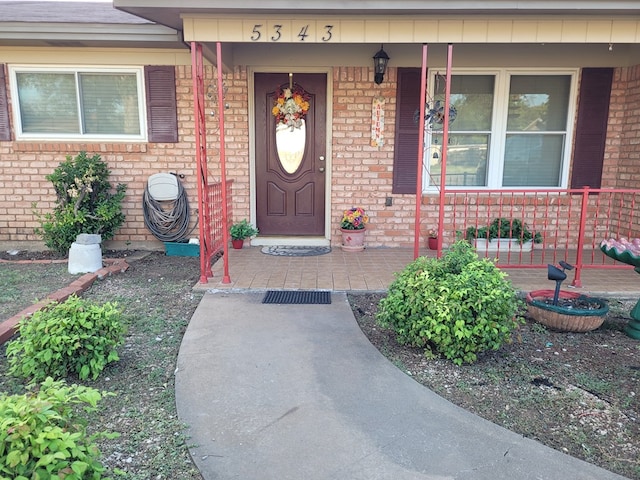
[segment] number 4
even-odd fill
[[[309,25],[304,25],[306,26],[303,26],[297,36],[300,38],[300,41],[305,41],[305,39],[308,35],[309,36],[307,32],[309,27]]]

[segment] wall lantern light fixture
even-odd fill
[[[381,44],[381,49],[375,54],[373,58],[374,62],[374,70],[375,74],[374,78],[374,82],[379,85],[383,82],[388,62],[390,58],[387,54],[383,49]]]

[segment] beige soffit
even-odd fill
[[[158,23],[180,29],[181,25],[180,16],[203,14],[222,15],[229,14],[242,17],[248,14],[271,15],[278,15],[284,12],[293,12],[310,17],[321,16],[352,16],[356,18],[369,15],[375,15],[382,19],[395,15],[416,16],[429,16],[458,15],[462,18],[472,15],[498,16],[507,15],[515,16],[540,15],[591,15],[595,18],[602,16],[622,15],[627,16],[640,14],[640,2],[631,0],[622,1],[608,0],[448,0],[305,0],[293,3],[288,0],[113,0],[113,6],[118,9]]]
[[[114,9],[111,3],[81,2],[34,2],[0,0],[0,45],[17,46],[64,46],[68,47],[107,46],[132,46],[167,48],[183,48],[181,33],[164,25],[159,25],[127,13]]]
[[[420,17],[398,16],[390,18],[371,17],[313,16],[279,14],[275,15],[253,15],[235,16],[183,15],[184,41],[211,42],[284,43],[510,43],[638,43],[640,39],[640,17],[554,17],[482,17],[462,18],[457,16],[431,17]]]

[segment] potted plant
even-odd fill
[[[245,219],[237,223],[233,224],[230,228],[230,233],[232,241],[232,245],[234,249],[239,249],[243,248],[244,239],[252,237],[259,233],[258,229],[253,226]]]
[[[342,249],[346,251],[360,251],[364,250],[364,239],[366,228],[369,218],[362,207],[354,207],[344,211],[341,222],[340,227],[342,235]]]
[[[430,229],[427,233],[427,238],[428,248],[431,250],[437,250],[438,246],[438,233],[436,229]]]
[[[524,251],[530,251],[534,243],[542,243],[542,235],[538,232],[532,232],[520,219],[496,218],[487,226],[480,227],[474,226],[468,227],[465,232],[465,239],[471,243],[475,244],[477,250],[495,251],[499,249],[508,250],[515,246]]]

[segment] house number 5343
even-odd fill
[[[272,30],[271,32],[265,32],[266,27],[262,24],[255,24],[252,31],[250,38],[251,41],[258,41],[262,39],[263,35],[268,35],[268,40],[274,42],[282,41],[283,33],[283,25],[279,24],[275,24],[271,26]],[[310,25],[308,24],[300,26],[298,33],[295,35],[298,41],[302,42],[306,41],[311,34],[310,31]],[[324,33],[319,39],[324,42],[328,42],[332,40],[334,25],[324,25]]]

